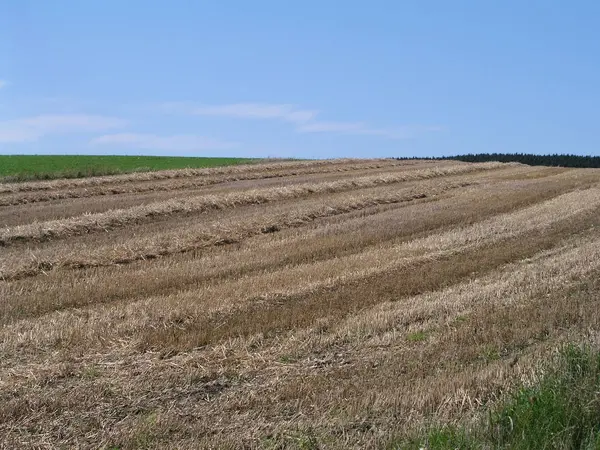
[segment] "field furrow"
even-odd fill
[[[253,204],[262,204],[286,199],[299,198],[315,194],[332,193],[416,180],[427,179],[443,176],[462,174],[482,170],[492,170],[500,167],[499,163],[483,163],[479,165],[468,165],[443,169],[430,169],[405,173],[372,176],[353,179],[319,183],[307,183],[299,185],[276,188],[258,189],[221,195],[208,195],[148,204],[144,206],[113,210],[104,213],[88,214],[74,218],[10,227],[0,233],[0,245],[7,246],[15,242],[61,238],[61,237],[110,229],[150,220],[157,217],[178,214],[200,213],[212,210],[219,210]]]
[[[334,160],[300,161],[292,161],[220,167],[201,169],[188,169],[168,170],[96,177],[90,177],[79,179],[62,179],[46,181],[11,183],[3,183],[0,187],[0,193],[30,192],[37,191],[55,191],[61,189],[84,187],[88,188],[111,184],[120,185],[135,182],[165,180],[194,177],[210,177],[216,175],[243,174],[248,173],[261,173],[263,177],[268,177],[271,172],[285,170],[314,170],[314,168],[323,167],[327,170],[343,169],[347,165],[364,163],[372,167],[380,167],[385,164],[410,166],[416,164],[422,165],[422,161],[405,161],[399,163],[393,160],[384,160],[338,159]],[[430,162],[429,165],[439,165]],[[454,161],[453,164],[461,164]]]
[[[201,195],[220,195],[261,188],[279,188],[307,183],[311,184],[357,178],[367,176],[382,175],[420,169],[424,167],[415,165],[400,168],[386,167],[382,168],[354,170],[350,174],[346,171],[328,171],[306,175],[294,175],[245,181],[226,182],[193,188],[171,189],[163,189],[159,186],[155,186],[156,182],[150,182],[155,189],[151,191],[147,190],[138,192],[122,193],[118,195],[101,195],[89,197],[80,197],[63,200],[49,200],[32,208],[30,204],[21,204],[8,207],[0,207],[0,228],[31,223],[70,218],[86,214],[100,213],[116,209],[124,209],[164,201],[194,197]],[[168,185],[172,185],[172,180],[167,180]]]
[[[370,246],[393,240],[397,242],[406,241],[430,232],[468,224],[486,217],[526,206],[557,195],[571,187],[554,182],[551,190],[547,184],[533,182],[517,187],[506,183],[484,186],[474,185],[467,189],[446,191],[443,195],[423,203],[388,205],[383,212],[378,206],[356,211],[361,214],[356,218],[350,213],[319,219],[300,227],[282,228],[276,233],[261,234],[241,241],[234,260],[225,246],[205,248],[201,256],[190,252],[164,259],[142,259],[125,271],[111,264],[87,269],[83,258],[76,265],[83,270],[65,272],[69,264],[64,260],[53,265],[57,270],[47,270],[41,278],[29,278],[0,286],[0,294],[9,299],[5,305],[5,317],[9,318],[72,306],[119,300],[128,300],[154,293],[176,291],[188,287],[259,272],[282,266],[289,267],[299,264],[352,254]],[[26,291],[27,306],[17,294]],[[111,278],[111,286],[104,284],[107,278]]]
[[[404,162],[382,161],[381,162],[353,163],[338,165],[323,165],[293,168],[269,171],[247,171],[230,174],[222,174],[206,176],[192,172],[187,177],[169,177],[168,173],[162,178],[158,178],[163,172],[156,172],[157,179],[146,179],[124,183],[118,180],[112,183],[101,183],[79,187],[68,186],[62,189],[27,190],[20,186],[14,186],[15,193],[0,195],[0,207],[23,204],[27,204],[57,200],[140,193],[196,189],[225,183],[244,182],[255,182],[249,185],[255,184],[262,180],[268,180],[324,174],[336,175],[364,171],[374,172],[378,169],[392,169],[413,170],[426,168],[432,164],[408,164]]]

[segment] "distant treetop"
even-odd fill
[[[431,158],[415,158],[418,159],[458,160],[468,162],[486,162],[490,161],[509,162],[517,162],[528,165],[543,166],[552,166],[582,168],[600,168],[600,156],[584,156],[565,154],[541,155],[518,153],[511,154],[495,153],[481,153],[479,154],[469,154]],[[416,159],[414,158],[395,158],[400,160],[405,159]]]

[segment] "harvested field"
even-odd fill
[[[600,343],[600,170],[533,167],[517,164],[379,160],[277,161],[208,169],[186,169],[90,178],[0,184],[0,448],[395,448],[428,423],[464,423],[496,403],[513,384],[527,378],[558,345],[565,342]]]

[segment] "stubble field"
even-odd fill
[[[190,169],[87,178],[0,184],[0,446],[12,448],[391,448],[430,422],[463,423],[499,399],[515,383],[528,379],[540,362],[564,342],[598,342],[600,271],[600,171],[490,163],[472,164],[453,161],[333,160],[276,162],[205,169]]]

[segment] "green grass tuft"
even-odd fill
[[[260,160],[243,158],[172,157],[142,156],[120,156],[64,155],[0,155],[0,181],[8,182],[65,178],[77,178],[137,172],[189,168],[203,168],[255,162]]]
[[[425,434],[406,440],[395,440],[390,443],[389,448],[396,449],[492,449],[600,449],[600,352],[584,347],[570,345],[562,348],[553,364],[545,367],[538,382],[533,385],[519,388],[504,402],[490,411],[487,420],[480,421],[470,428],[465,428],[450,426],[433,426],[426,430]]]
[[[426,340],[428,336],[427,332],[421,330],[408,334],[407,336],[407,340],[411,342],[421,342]]]

